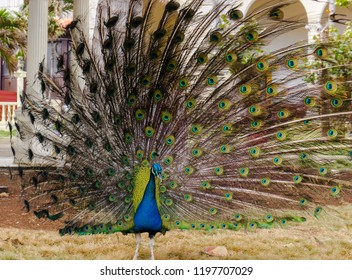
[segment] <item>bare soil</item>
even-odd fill
[[[49,220],[39,220],[32,214],[27,213],[23,207],[23,204],[21,200],[21,185],[20,180],[17,175],[15,171],[10,172],[8,169],[0,169],[0,185],[8,187],[9,192],[0,194],[0,228],[13,228],[24,229],[47,230],[58,230],[60,225],[56,223]]]

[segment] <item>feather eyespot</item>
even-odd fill
[[[138,159],[142,159],[144,154],[145,153],[141,150],[137,150],[136,155],[136,156]]]
[[[331,100],[331,105],[335,108],[340,108],[343,104],[343,100],[342,100],[338,98],[335,98]]]
[[[195,157],[199,157],[203,154],[203,150],[199,148],[196,148],[192,150],[192,155]]]
[[[190,175],[192,175],[194,172],[194,168],[190,166],[186,166],[188,167],[185,167],[184,172],[185,170],[185,174]]]
[[[277,94],[278,90],[277,86],[275,85],[271,85],[270,87],[269,85],[266,89],[266,93],[270,96],[275,96]]]
[[[156,90],[153,95],[155,101],[158,102],[161,100],[162,100],[163,96],[162,92],[160,90]]]
[[[164,29],[159,29],[155,31],[153,35],[156,41],[157,40],[158,40],[162,38],[166,35],[166,30]]]
[[[165,203],[167,206],[171,206],[173,203],[173,201],[169,198],[165,200]]]
[[[187,109],[194,109],[196,105],[196,100],[193,98],[191,98],[186,101],[186,105]]]
[[[212,32],[210,35],[210,42],[213,43],[220,43],[218,42],[222,41],[222,34],[220,32],[214,31],[216,32]]]
[[[224,174],[224,168],[220,166],[214,168],[214,173],[219,176]]]
[[[274,9],[270,11],[269,15],[270,19],[275,20],[282,20],[284,17],[284,13],[281,9],[277,8],[274,8]]]
[[[124,43],[124,47],[126,50],[130,50],[134,47],[135,43],[135,40],[132,38],[127,38]]]
[[[175,35],[173,41],[176,43],[182,43],[184,40],[185,36],[183,32],[178,31]]]
[[[179,88],[182,89],[186,89],[188,86],[188,79],[184,78],[180,80],[179,83]]]
[[[150,59],[155,60],[159,58],[160,58],[161,54],[162,53],[158,50],[152,50],[149,55]]]
[[[314,107],[316,104],[315,99],[312,97],[306,97],[304,101],[305,105],[309,107]]]
[[[220,148],[220,152],[224,154],[229,154],[231,152],[231,148],[230,145],[226,144],[224,146],[223,144]]]
[[[164,163],[169,166],[173,163],[173,159],[174,160],[172,156],[168,156],[164,159]]]
[[[135,114],[136,119],[139,121],[144,119],[145,118],[145,114],[144,110],[140,109],[138,109]]]
[[[256,70],[260,72],[264,72],[264,71],[268,70],[269,66],[267,62],[268,61],[265,61],[261,60],[263,61],[258,61],[256,65]]]
[[[227,99],[223,99],[225,100],[220,100],[218,104],[218,108],[222,111],[224,111],[230,109],[231,105],[232,105],[230,101]]]
[[[276,139],[280,140],[281,141],[286,140],[287,136],[287,133],[284,131],[278,131],[276,134]]]
[[[104,22],[104,24],[107,28],[111,28],[115,26],[118,21],[119,17],[117,16],[111,16],[113,17],[109,18],[107,22]]]
[[[258,158],[260,155],[261,151],[259,147],[254,147],[249,150],[250,155],[254,158]]]
[[[321,59],[324,59],[328,57],[328,49],[324,47],[318,47],[314,52],[317,57]]]
[[[131,20],[131,24],[132,28],[136,28],[143,23],[144,20],[143,17],[138,16],[136,17]]]
[[[264,178],[262,179],[261,180],[261,185],[265,187],[269,186],[270,182],[270,178]]]
[[[335,186],[331,188],[330,193],[333,197],[337,197],[340,193],[340,189],[341,191],[340,187],[336,186]]]
[[[327,174],[328,173],[328,169],[324,167],[320,167],[322,168],[319,168],[319,174],[323,176]]]
[[[176,61],[174,60],[172,60],[168,62],[166,66],[167,70],[171,72],[175,71],[178,65]]]
[[[237,55],[233,53],[227,53],[225,59],[226,57],[226,62],[229,63],[233,63],[233,62],[237,61]]]
[[[124,135],[124,139],[127,144],[133,143],[132,142],[133,140],[133,136],[129,133],[127,133]]]
[[[165,9],[167,12],[171,12],[175,11],[180,7],[180,3],[179,3],[175,1],[171,1],[167,3],[165,7]]]
[[[327,133],[327,135],[330,139],[334,139],[337,138],[338,134],[338,131],[334,129],[330,129]]]
[[[241,85],[239,89],[241,94],[245,95],[249,95],[252,91],[252,87],[251,86],[247,84],[242,84],[244,85]]]
[[[239,169],[239,173],[241,177],[247,177],[249,173],[249,168],[247,167],[243,168],[241,168]]]
[[[292,70],[296,69],[298,67],[298,63],[297,59],[293,58],[289,59],[286,62],[287,69],[288,68]]]
[[[273,159],[273,163],[278,166],[282,164],[282,160],[283,161],[281,157],[276,157]]]
[[[146,87],[149,87],[151,84],[151,77],[147,76],[143,77],[141,80],[141,84]]]
[[[208,57],[206,53],[200,53],[197,58],[197,62],[200,64],[203,64],[207,62],[208,61]]]
[[[252,43],[257,41],[259,37],[258,32],[254,30],[252,31],[250,31],[245,34],[245,38],[248,42]]]
[[[168,112],[164,111],[166,112],[162,112],[161,118],[164,123],[170,123],[172,119],[172,114]]]
[[[148,125],[145,129],[145,135],[148,137],[152,137],[155,133],[155,129],[149,126]]]
[[[212,76],[208,78],[206,83],[207,83],[208,86],[213,86],[218,82],[218,78],[216,76]]]
[[[168,136],[166,138],[166,144],[169,146],[173,145],[175,142],[175,137],[172,135]]]
[[[295,175],[293,178],[294,183],[296,184],[300,184],[302,182],[303,178],[301,175]]]
[[[235,9],[231,9],[228,13],[228,15],[230,19],[235,21],[236,20],[242,19],[243,17],[243,12],[241,10],[234,8]]]
[[[327,94],[332,94],[336,92],[337,90],[337,83],[334,81],[329,81],[325,83],[324,88],[325,92],[329,93]]]

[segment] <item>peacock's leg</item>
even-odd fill
[[[151,254],[151,255],[150,259],[153,260],[154,260],[154,235],[149,234],[149,243]]]
[[[137,260],[138,256],[139,249],[141,242],[141,235],[142,234],[138,233],[136,235],[136,248],[135,253],[133,259],[133,260]]]

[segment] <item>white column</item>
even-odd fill
[[[89,12],[90,0],[74,0],[73,3],[73,18],[76,19],[76,18],[80,19],[81,23],[81,26],[83,31],[86,36],[89,36],[89,17],[90,19]]]
[[[24,88],[24,78],[25,78],[27,73],[24,71],[23,70],[23,60],[21,59],[20,58],[18,64],[18,68],[14,73],[14,75],[17,79],[17,108],[20,108],[22,104],[21,103],[21,98],[22,92]]]
[[[27,80],[28,84],[28,93],[41,97],[40,84],[37,78],[37,73],[39,68],[39,64],[45,59],[47,55],[48,29],[48,0],[30,0],[29,3],[28,30],[28,36],[27,59],[27,70],[28,76]],[[44,67],[46,65],[45,60],[44,61]]]
[[[96,23],[96,19],[97,7],[99,0],[89,0],[90,4],[90,8],[89,23],[90,37],[90,41],[91,43],[93,38],[94,32],[94,31]]]
[[[322,29],[322,25],[318,22],[314,22],[316,23],[310,23],[305,26],[308,31],[308,43],[314,43],[315,41],[314,37],[316,36],[320,36],[321,34]]]
[[[90,41],[89,22],[89,17],[90,19],[89,12],[90,0],[74,0],[73,3],[73,19],[79,19],[80,21],[80,26],[87,40]],[[76,57],[75,59],[74,54],[71,58],[71,65],[72,73],[78,77],[82,77],[82,72],[76,62]],[[83,89],[85,85],[85,81],[84,80],[80,78],[78,81],[80,87],[83,91]]]

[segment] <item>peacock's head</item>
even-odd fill
[[[153,175],[157,177],[161,180],[162,180],[162,168],[159,164],[155,163],[152,166],[151,171]]]

